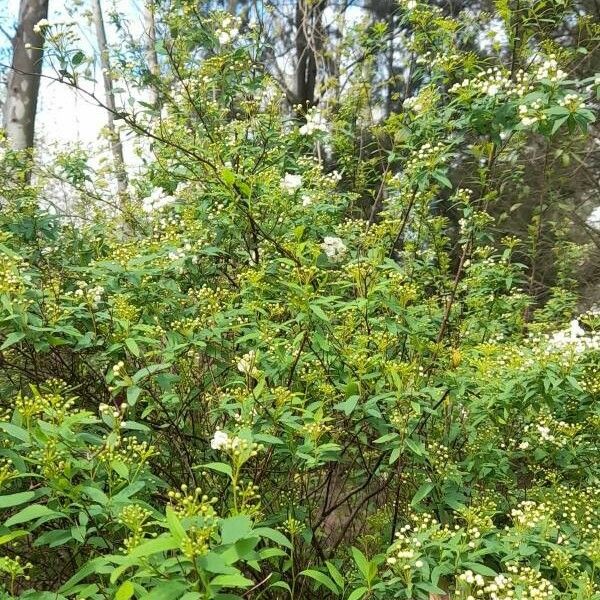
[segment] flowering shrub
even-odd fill
[[[565,262],[545,303],[536,294],[537,214],[527,240],[497,235],[494,207],[529,144],[586,144],[598,79],[570,80],[569,61],[549,52],[519,70],[461,53],[462,22],[414,0],[401,4],[402,17],[415,29],[410,49],[422,57],[422,87],[404,103],[405,110],[376,125],[368,121],[360,81],[348,81],[357,93],[331,111],[310,109],[299,125],[284,118],[273,80],[255,67],[257,38],[232,16],[209,20],[177,2],[163,19],[180,37],[168,55],[172,72],[158,83],[162,106],[119,115],[127,127],[152,143],[153,154],[115,212],[103,210],[95,189],[76,178],[89,221],[64,219],[42,209],[42,188],[25,183],[26,157],[7,149],[1,154],[0,273],[0,509],[0,588],[5,599],[128,599],[341,598],[345,600],[452,597],[478,599],[600,598],[600,500],[597,455],[600,438],[600,317],[598,311],[575,313]],[[390,149],[364,154],[350,149],[365,131],[390,140]],[[58,167],[80,173],[76,163],[60,159]]]

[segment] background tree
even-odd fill
[[[111,68],[111,63],[102,10],[101,0],[92,0],[92,12],[100,60],[107,112],[107,122],[110,145],[114,163],[119,196],[123,198],[127,191],[127,175],[120,134],[115,124],[115,118],[117,114],[117,108],[113,84],[113,76]]]
[[[11,67],[8,73],[7,84],[7,95],[3,109],[4,125],[8,139],[13,148],[18,149],[33,148],[38,95],[42,68],[44,37],[41,28],[37,24],[48,16],[48,0],[21,0],[20,4],[17,30],[12,41],[13,53]]]

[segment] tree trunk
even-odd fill
[[[159,102],[158,91],[156,85],[156,80],[160,74],[159,67],[158,58],[156,50],[156,38],[155,9],[154,0],[147,0],[144,9],[144,22],[147,39],[145,47],[146,61],[148,69],[150,75],[149,80],[149,102],[152,106],[157,107]]]
[[[42,19],[46,19],[48,12],[48,0],[21,0],[19,12],[19,23],[14,37],[12,41],[13,53],[11,69],[8,74],[7,89],[7,96],[4,108],[4,125],[9,143],[13,148],[21,150],[33,147],[37,103],[42,65],[44,38],[42,34],[33,30],[34,26]]]
[[[326,4],[325,0],[297,0],[295,17],[296,35],[296,84],[295,88],[296,101],[301,107],[301,113],[315,105],[315,92],[318,70],[317,66],[318,54],[323,45],[323,32],[322,17]]]
[[[122,145],[119,133],[116,128],[114,118],[116,111],[116,105],[111,71],[110,60],[102,12],[101,0],[92,0],[93,15],[101,64],[106,101],[108,125],[111,148],[116,173],[118,194],[121,198],[125,197],[127,189],[127,176],[125,168]]]

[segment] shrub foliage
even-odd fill
[[[182,600],[260,598],[426,599],[449,595],[464,599],[600,599],[600,499],[597,455],[600,436],[600,319],[594,310],[577,317],[572,275],[577,250],[562,241],[554,288],[540,300],[535,271],[539,221],[553,206],[553,188],[566,172],[555,160],[585,153],[599,79],[569,76],[578,49],[531,42],[517,66],[478,56],[463,45],[470,26],[425,4],[405,3],[400,13],[410,26],[421,90],[383,123],[370,121],[372,94],[359,74],[348,76],[348,93],[330,106],[291,116],[282,110],[278,86],[260,65],[261,47],[257,32],[223,37],[218,13],[207,20],[177,2],[163,18],[178,35],[162,53],[164,73],[156,82],[162,106],[141,105],[118,116],[139,139],[142,166],[126,197],[114,198],[108,210],[102,173],[91,173],[81,152],[61,156],[50,169],[78,190],[79,218],[67,218],[44,209],[41,174],[34,185],[26,183],[27,158],[6,148],[1,159],[0,268],[0,587],[4,599]],[[545,183],[527,238],[503,236],[496,204],[519,191],[523,156],[536,152]],[[52,52],[75,86],[86,61],[52,23],[44,26]],[[378,40],[356,26],[354,51]]]

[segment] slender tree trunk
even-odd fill
[[[149,96],[149,103],[157,108],[159,102],[158,91],[156,85],[156,80],[160,74],[159,67],[158,58],[156,50],[156,36],[155,13],[155,7],[154,0],[147,0],[144,10],[144,22],[147,38],[145,50],[147,66],[150,74]]]
[[[323,44],[323,32],[322,17],[326,4],[325,0],[297,0],[295,17],[296,35],[296,80],[295,91],[297,104],[301,105],[302,112],[315,105],[315,92],[318,70],[317,62],[319,53]]]
[[[13,53],[11,69],[8,75],[7,88],[7,96],[3,111],[4,125],[9,142],[13,148],[21,150],[33,147],[36,114],[42,64],[44,38],[42,34],[33,30],[34,26],[42,19],[46,19],[48,12],[48,0],[21,0],[20,4],[18,28],[12,41]]]
[[[119,133],[116,128],[114,118],[116,111],[116,106],[107,41],[102,13],[101,0],[92,0],[93,15],[99,51],[106,99],[108,126],[110,137],[111,148],[117,179],[117,187],[119,195],[122,199],[126,194],[127,188],[127,176],[125,168],[122,145]]]

